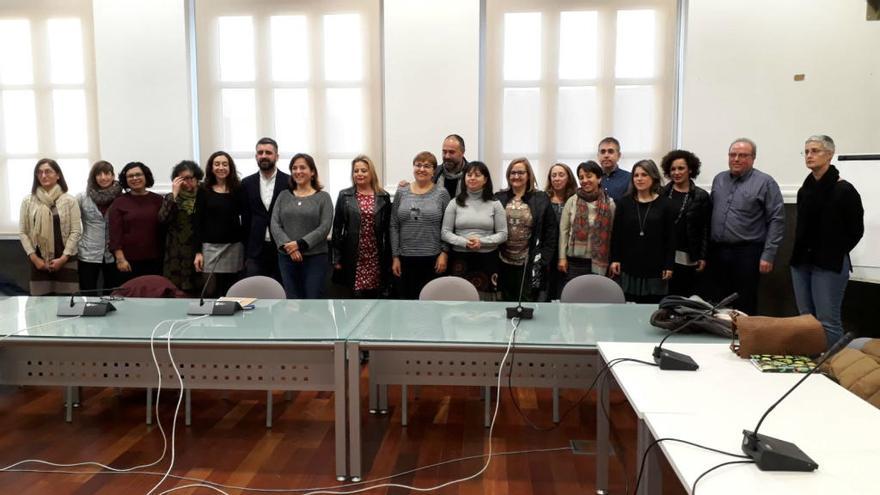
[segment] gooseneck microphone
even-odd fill
[[[109,301],[104,300],[94,301],[89,301],[86,297],[81,301],[76,301],[75,297],[95,293],[110,292],[122,289],[121,285],[120,287],[80,290],[73,292],[70,296],[69,301],[59,303],[56,316],[104,316],[109,312],[117,310]]]
[[[531,247],[527,251],[527,255],[523,267],[523,271],[520,284],[518,302],[516,307],[506,307],[506,317],[509,319],[517,318],[521,320],[533,318],[534,307],[523,307],[522,303],[527,273],[530,267],[531,255]]]
[[[694,323],[714,314],[718,308],[727,306],[739,297],[738,293],[734,292],[707,310],[698,314],[665,336],[655,348],[652,354],[655,362],[661,370],[694,371],[700,367],[689,355],[661,348],[666,340],[673,335],[682,331]]]
[[[189,315],[201,315],[230,316],[243,309],[237,301],[223,301],[219,300],[209,301],[205,302],[205,293],[214,275],[217,265],[222,257],[232,245],[231,243],[223,247],[217,254],[211,265],[211,267],[200,294],[199,302],[190,303],[187,313]]]
[[[780,398],[770,406],[760,419],[753,431],[743,430],[742,451],[754,460],[759,469],[767,471],[812,471],[818,468],[818,464],[793,443],[768,436],[759,434],[758,430],[769,413],[798,387],[826,361],[845,347],[856,335],[852,332],[847,332],[827,351],[823,355],[814,368],[808,372]]]

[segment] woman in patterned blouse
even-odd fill
[[[369,157],[362,155],[353,158],[351,166],[352,187],[340,191],[335,208],[332,239],[332,257],[334,268],[333,282],[352,288],[354,297],[374,298],[387,294],[391,264],[390,231],[391,202],[389,194],[381,188],[374,164]]]

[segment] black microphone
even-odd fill
[[[809,371],[764,413],[753,431],[743,430],[742,451],[754,460],[759,469],[766,471],[812,471],[818,468],[818,464],[793,443],[787,442],[776,438],[758,434],[758,430],[769,413],[832,356],[844,348],[856,335],[852,332],[847,332],[829,349],[823,355],[814,368]]]
[[[523,266],[523,270],[519,292],[518,303],[516,307],[506,307],[506,315],[508,319],[517,318],[521,320],[526,319],[532,319],[533,317],[534,308],[528,307],[523,307],[522,304],[526,275],[530,267],[531,255],[531,248],[528,248],[525,262]]]
[[[105,300],[95,301],[88,301],[87,298],[83,301],[76,302],[75,297],[93,293],[100,293],[106,291],[111,292],[117,290],[123,289],[123,287],[119,287],[96,289],[79,290],[72,293],[67,304],[60,303],[56,315],[59,316],[104,316],[109,312],[117,310],[110,302]]]
[[[230,243],[223,247],[217,254],[211,265],[211,268],[201,291],[198,304],[194,302],[189,305],[187,315],[204,315],[229,316],[243,309],[237,301],[222,301],[218,300],[210,301],[206,304],[205,295],[207,289],[211,281],[214,277],[215,269],[221,258],[225,253],[234,244]]]
[[[697,315],[666,335],[654,349],[653,354],[654,361],[658,364],[661,370],[695,371],[700,366],[688,355],[665,349],[662,349],[664,342],[673,335],[680,332],[694,323],[714,314],[719,307],[727,306],[739,297],[738,293],[734,292],[707,310]]]

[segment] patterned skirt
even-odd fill
[[[203,271],[206,273],[237,273],[242,270],[244,258],[244,248],[242,242],[230,243],[232,244],[218,243],[202,243],[202,249],[204,260],[204,266]]]
[[[79,290],[78,263],[76,257],[71,257],[61,270],[54,272],[45,271],[36,269],[31,262],[31,269],[29,287],[31,296],[38,296],[56,294],[73,294]]]

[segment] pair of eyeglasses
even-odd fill
[[[801,156],[806,157],[806,156],[815,155],[819,155],[827,151],[828,150],[820,149],[809,149],[802,152],[801,151]]]
[[[527,172],[525,171],[514,170],[509,173],[510,176],[522,176],[527,174]]]
[[[752,155],[751,154],[743,153],[728,153],[728,157],[732,159],[744,159],[752,157]]]
[[[145,174],[141,173],[135,173],[133,174],[127,174],[126,177],[128,179],[134,179],[143,178]]]

